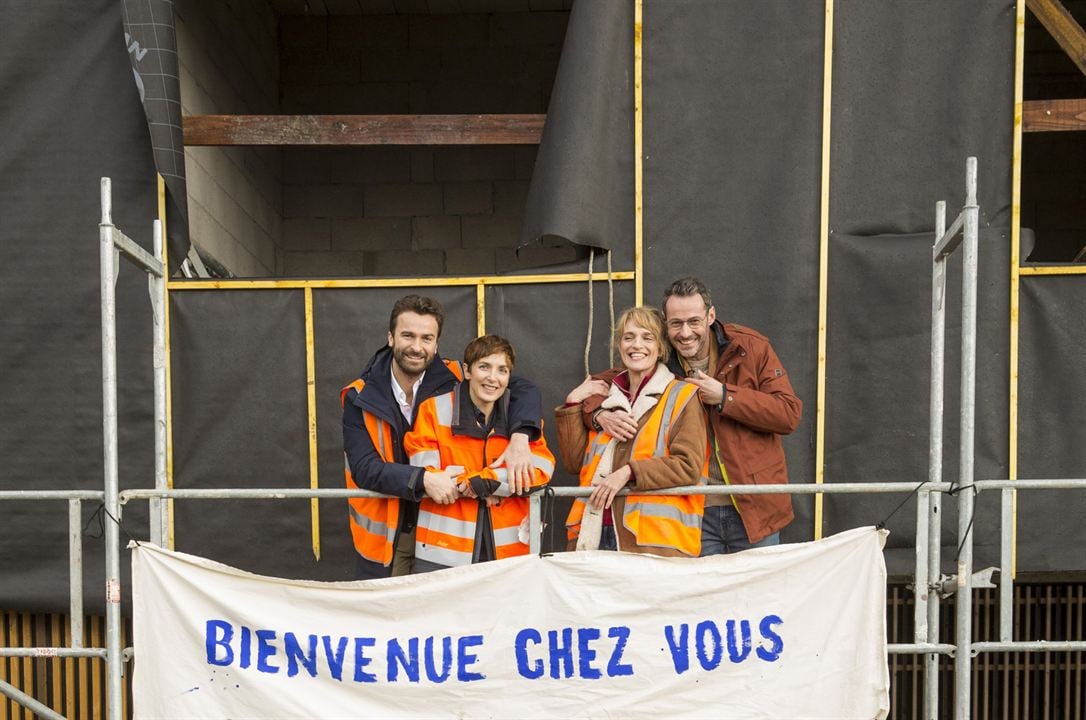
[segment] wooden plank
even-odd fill
[[[53,657],[51,663],[51,700],[50,707],[59,714],[64,715],[61,677],[62,677],[60,657]],[[50,640],[49,645],[53,647],[61,647],[63,643],[61,628],[63,616],[53,613],[50,617]]]
[[[78,706],[77,704],[78,717],[84,720],[88,717],[89,699],[88,665],[90,662],[90,658],[82,657],[77,660],[78,669],[77,674],[76,686],[78,694]],[[83,647],[88,647],[87,640],[88,625],[90,624],[90,618],[84,618],[83,635],[82,641]],[[69,717],[73,717],[70,712]]]
[[[0,679],[14,685],[12,665],[15,660],[14,658],[0,658]],[[4,613],[0,611],[0,647],[11,647],[10,641],[7,638],[7,629],[8,623]],[[9,720],[9,715],[10,707],[14,705],[14,701],[10,700],[7,696],[0,696],[0,720]]]
[[[49,661],[44,657],[34,658],[34,697],[40,702],[46,705],[50,703],[48,683]],[[35,613],[31,616],[33,629],[33,643],[35,647],[50,647],[47,623],[47,616],[40,613]]]
[[[76,691],[75,687],[76,669],[76,662],[74,658],[64,658],[64,684],[65,702],[64,709],[61,713],[66,717],[71,718],[76,714]],[[65,621],[64,626],[65,647],[72,647],[71,623]]]
[[[93,720],[102,720],[102,711],[104,703],[103,688],[104,661],[99,658],[92,658],[91,663],[91,678],[90,713],[84,710],[81,717],[85,718],[89,717]],[[103,618],[97,616],[90,618],[91,646],[96,648],[103,647],[101,628]]]
[[[546,116],[541,114],[508,114],[504,115],[216,115],[184,116],[183,121],[184,142],[188,146],[315,146],[403,145],[530,145],[539,143]]]
[[[1039,100],[1022,102],[1023,132],[1082,131],[1086,131],[1086,98],[1074,99]]]
[[[1086,75],[1086,32],[1066,9],[1059,0],[1026,0],[1026,5],[1032,12],[1084,75]]]

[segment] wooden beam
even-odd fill
[[[184,143],[188,146],[253,146],[262,145],[285,146],[428,145],[530,145],[539,143],[546,116],[541,114],[486,115],[215,115],[187,116],[183,118]]]
[[[1026,0],[1026,5],[1037,18],[1084,75],[1086,75],[1086,32],[1066,9],[1059,0]]]
[[[1057,100],[1046,100],[1026,101],[1022,103],[1023,125],[1023,132],[1080,131],[1086,131],[1086,99],[1059,99]]]

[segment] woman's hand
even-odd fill
[[[579,404],[589,397],[596,395],[607,395],[609,391],[609,384],[601,380],[595,380],[590,377],[587,377],[582,383],[569,392],[564,401],[568,404]]]
[[[628,464],[593,483],[594,489],[588,499],[588,503],[595,508],[601,510],[610,508],[618,491],[625,487],[632,477],[632,470]]]

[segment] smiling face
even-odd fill
[[[631,318],[626,321],[619,339],[619,352],[623,366],[633,374],[641,376],[648,372],[655,367],[661,356],[661,342],[654,331],[639,325]]]
[[[686,296],[672,295],[666,299],[664,309],[668,338],[677,353],[687,359],[703,359],[709,355],[710,328],[716,317],[714,307],[706,308],[703,298],[697,294]]]
[[[512,366],[510,359],[505,352],[495,352],[471,363],[468,367],[466,375],[468,382],[469,393],[474,404],[488,414],[493,405],[503,394],[508,387]]]
[[[436,356],[440,329],[438,321],[434,316],[407,311],[397,316],[394,330],[388,334],[388,344],[392,351],[395,364],[405,376],[416,377],[425,371]]]

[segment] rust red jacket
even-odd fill
[[[778,484],[787,482],[787,468],[780,435],[792,433],[798,427],[802,412],[802,402],[795,394],[785,370],[766,337],[745,326],[717,322],[712,326],[718,350],[718,363],[713,374],[724,386],[724,399],[719,410],[714,406],[704,406],[720,462],[724,468],[728,482],[734,484]],[[794,517],[790,495],[734,495],[750,542],[757,542],[789,524]],[[583,405],[587,424],[605,396],[590,397]],[[685,375],[676,353],[672,353],[669,368],[679,377]],[[593,377],[609,381],[619,370],[610,370]]]

